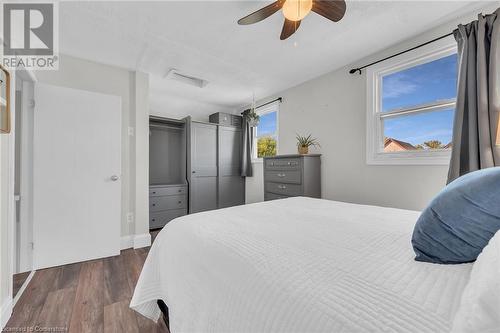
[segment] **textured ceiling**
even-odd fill
[[[345,65],[438,25],[443,22],[478,7],[469,1],[348,1],[346,16],[338,23],[333,23],[318,15],[312,14],[306,17],[297,33],[286,41],[278,40],[284,18],[280,12],[257,24],[248,26],[237,26],[237,19],[269,3],[261,1],[163,1],[147,2],[114,1],[110,2],[60,2],[60,52],[87,59],[150,73],[151,113],[178,116],[192,114],[199,119],[215,111],[234,111],[249,103],[253,93],[260,99]],[[208,85],[202,89],[164,78],[165,74],[173,68],[208,81]]]

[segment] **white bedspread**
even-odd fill
[[[470,274],[471,264],[455,265],[439,265],[415,262],[410,242],[412,230],[419,212],[306,198],[290,198],[190,215],[173,220],[159,234],[150,251],[131,301],[131,308],[156,321],[160,313],[155,301],[162,298],[169,308],[170,326],[172,333],[185,332],[351,332],[374,331],[405,332],[449,332],[462,293]]]

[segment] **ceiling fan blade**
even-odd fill
[[[282,8],[285,1],[286,0],[279,0],[244,17],[237,21],[239,25],[244,25],[253,24],[263,20],[268,17],[270,16]]]
[[[312,11],[326,18],[336,22],[340,21],[343,17],[346,11],[346,4],[344,0],[314,0],[313,2]]]
[[[300,25],[301,21],[292,21],[285,19],[280,38],[281,40],[285,40],[297,31]]]

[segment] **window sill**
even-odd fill
[[[263,158],[255,158],[257,159],[252,159],[251,163],[254,164],[263,164]]]
[[[451,156],[451,150],[446,150],[444,151],[420,152],[408,152],[386,153],[367,154],[367,165],[449,165]]]

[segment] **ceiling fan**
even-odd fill
[[[263,20],[275,13],[281,9],[285,18],[285,21],[281,32],[280,39],[285,40],[298,30],[302,19],[308,15],[312,11],[322,16],[335,22],[340,21],[344,15],[346,10],[346,4],[344,0],[279,0],[238,20],[238,24],[243,25],[253,24]]]

